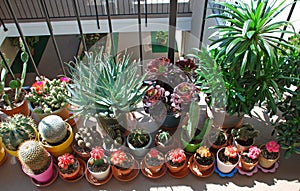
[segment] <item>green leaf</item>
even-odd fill
[[[19,80],[11,80],[9,84],[10,88],[15,89],[16,88],[20,88],[21,86],[21,81]]]
[[[245,70],[247,63],[248,59],[248,55],[249,51],[247,50],[244,55],[241,67],[240,72],[241,77],[243,77],[245,72]]]
[[[28,62],[29,57],[27,53],[26,52],[22,52],[21,55],[21,59],[23,63]]]
[[[291,157],[293,154],[293,149],[289,149],[285,151],[287,152],[284,153],[284,158],[287,159],[291,158]]]
[[[256,32],[257,31],[250,30],[252,31],[248,31],[246,34],[246,37],[249,39],[251,39]]]

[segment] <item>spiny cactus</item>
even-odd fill
[[[148,132],[147,134],[144,130],[140,129],[134,129],[128,136],[129,141],[134,147],[139,148],[140,148],[147,145],[149,141],[150,138]]]
[[[0,136],[2,137],[2,141],[7,149],[15,151],[17,150],[19,145],[26,140],[33,139],[35,139],[36,135],[35,131],[36,127],[36,125],[34,121],[31,117],[27,117],[21,114],[17,114],[15,115],[7,118],[6,121],[1,122],[0,127]]]
[[[61,117],[56,115],[49,115],[41,120],[38,126],[38,130],[43,140],[50,144],[54,144],[58,143],[64,139],[66,137],[67,133],[67,127],[65,123]]]
[[[35,174],[47,168],[47,167],[50,163],[51,158],[40,142],[32,140],[28,140],[21,144],[19,148],[18,153],[19,159],[24,166],[26,167],[26,170],[31,171],[31,173]]]
[[[158,140],[161,144],[165,145],[169,144],[168,143],[171,139],[172,138],[169,132],[167,131],[163,131],[159,132],[158,136]]]
[[[252,125],[248,124],[243,124],[242,127],[240,127],[237,131],[236,129],[232,129],[231,133],[235,139],[242,140],[242,141],[246,141],[250,139],[252,139],[258,136],[259,132],[259,131],[254,129]]]

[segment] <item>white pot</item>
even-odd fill
[[[94,172],[92,171],[87,167],[88,170],[91,175],[98,180],[104,180],[109,176],[111,168],[110,164],[109,166],[105,171],[101,172]],[[90,160],[92,160],[91,158],[87,161],[87,165],[88,165]]]
[[[139,148],[135,148],[129,141],[129,139],[127,135],[127,139],[126,139],[128,147],[129,147],[134,155],[138,157],[144,157],[147,153],[148,152],[149,152],[148,148],[151,146],[152,142],[152,137],[150,133],[149,136],[149,141],[147,145],[143,147]]]
[[[219,160],[219,152],[223,149],[225,149],[225,147],[221,148],[220,148],[217,153],[217,167],[220,172],[225,173],[229,173],[235,168],[238,163],[238,162],[235,164],[226,164]],[[237,156],[240,158],[240,155]]]

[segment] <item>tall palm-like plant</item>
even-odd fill
[[[279,38],[280,34],[285,33],[294,33],[282,30],[284,26],[292,26],[292,24],[286,21],[272,22],[287,6],[285,0],[278,2],[276,0],[270,1],[261,0],[253,1],[249,4],[241,0],[237,0],[233,2],[219,2],[216,4],[221,5],[222,13],[210,15],[208,18],[220,18],[227,24],[214,26],[212,28],[217,30],[211,38],[213,40],[210,46],[210,50],[215,58],[221,69],[225,83],[227,98],[227,103],[226,108],[229,114],[244,112],[251,115],[250,112],[257,103],[260,105],[266,101],[268,106],[276,113],[276,99],[282,95],[280,88],[276,82],[277,77],[276,75],[279,69],[278,62],[279,58],[277,52],[283,47],[291,46],[283,39]]]

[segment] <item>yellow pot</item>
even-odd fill
[[[74,134],[72,128],[69,123],[66,122],[67,128],[69,132],[69,137],[62,143],[58,145],[54,146],[48,145],[50,144],[44,143],[42,140],[42,143],[44,147],[49,152],[55,157],[57,158],[59,156],[65,153],[71,153],[72,151],[72,143],[74,139]]]
[[[0,165],[1,165],[5,162],[6,158],[6,153],[4,147],[3,148],[1,137],[0,138]]]

